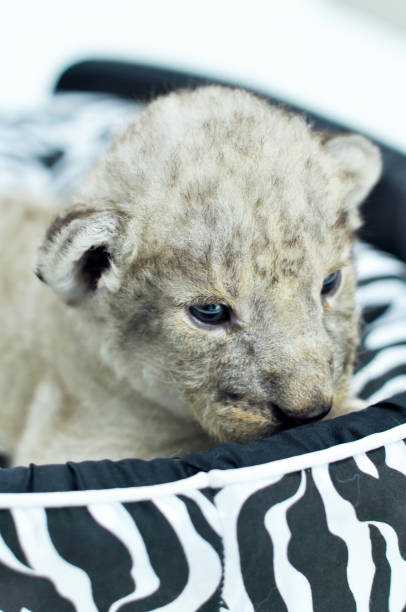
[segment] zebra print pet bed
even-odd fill
[[[357,296],[363,319],[363,339],[353,383],[354,391],[372,405],[367,410],[328,422],[310,424],[246,445],[230,444],[180,460],[97,462],[0,470],[0,612],[70,612],[161,611],[170,612],[219,611],[304,612],[333,610],[340,612],[403,612],[406,608],[406,265],[361,243],[356,250],[359,285]],[[38,193],[53,192],[64,198],[109,141],[122,120],[134,112],[134,105],[105,97],[60,95],[44,113],[22,120],[6,118],[0,125],[0,189],[27,188]]]

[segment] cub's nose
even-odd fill
[[[312,407],[305,407],[298,409],[291,409],[287,406],[282,408],[273,404],[272,408],[276,416],[284,423],[292,425],[297,425],[309,423],[323,418],[329,413],[332,407],[332,400],[326,400],[311,406]]]

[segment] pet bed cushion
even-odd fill
[[[359,280],[357,298],[363,321],[362,342],[353,383],[355,392],[372,404],[367,410],[328,421],[299,427],[247,445],[229,444],[181,459],[158,459],[147,462],[135,459],[0,470],[0,612],[51,610],[88,612],[105,611],[269,611],[306,612],[331,609],[343,612],[402,612],[406,604],[406,364],[406,269],[403,263],[362,243],[355,248]],[[61,198],[69,197],[69,187],[79,181],[92,159],[98,156],[117,129],[117,116],[128,118],[135,111],[133,104],[104,96],[60,94],[43,113],[12,124],[8,117],[0,122],[0,136],[7,133],[8,145],[0,155],[0,166],[7,178],[0,182],[0,189],[24,188],[24,177],[34,192],[57,192]],[[13,150],[14,162],[6,152]]]

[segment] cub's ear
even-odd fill
[[[103,284],[113,290],[118,280],[116,267],[114,261],[115,240],[119,232],[121,217],[117,212],[110,210],[100,210],[90,209],[80,205],[72,208],[64,214],[56,218],[49,228],[44,241],[39,251],[37,271],[37,276],[59,293],[68,304],[76,304],[94,293]]]
[[[337,161],[345,187],[347,205],[351,208],[356,208],[368,194],[377,182],[381,174],[382,168],[382,162],[379,149],[373,143],[363,136],[354,134],[327,137],[324,142],[324,147]]]

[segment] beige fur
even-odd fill
[[[312,131],[303,118],[288,113],[243,91],[211,86],[191,92],[174,93],[153,102],[135,120],[104,157],[78,195],[72,208],[59,215],[49,228],[37,258],[37,249],[57,208],[10,198],[1,201],[1,308],[3,323],[0,336],[1,446],[10,456],[13,464],[106,458],[170,456],[213,446],[219,441],[249,441],[321,415],[332,405],[333,417],[351,409],[348,390],[357,339],[357,318],[354,310],[353,233],[359,226],[358,206],[378,179],[381,165],[378,149],[360,135],[330,136]],[[217,326],[196,321],[188,308],[201,304],[225,304],[232,319]],[[335,295],[320,296],[324,278],[341,269],[343,279]]]

